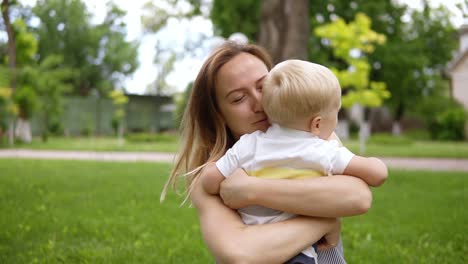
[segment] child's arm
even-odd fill
[[[214,195],[218,195],[219,194],[220,186],[221,183],[225,178],[219,170],[216,165],[215,162],[209,162],[203,169],[200,176],[201,178],[201,182],[202,186],[206,193]]]
[[[385,164],[379,159],[372,157],[368,158],[360,156],[355,155],[350,161],[348,165],[344,170],[343,174],[353,176],[360,178],[365,181],[368,185],[376,187],[382,185],[385,181],[388,175],[388,170]]]

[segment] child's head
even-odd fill
[[[287,60],[276,65],[270,72],[264,80],[262,100],[264,110],[272,123],[276,123],[281,126],[309,131],[322,138],[327,138],[332,133],[336,126],[338,111],[341,105],[341,89],[338,81],[335,75],[327,68],[321,65],[305,61],[297,60]]]

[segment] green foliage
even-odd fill
[[[141,143],[148,142],[171,142],[173,143],[177,141],[177,137],[173,135],[169,134],[164,134],[144,133],[132,133],[126,135],[125,138],[128,142]]]
[[[394,34],[386,47],[376,51],[375,59],[381,61],[382,68],[379,76],[388,83],[392,96],[388,102],[389,106],[394,109],[396,119],[400,120],[405,113],[409,110],[413,110],[417,104],[413,102],[422,100],[425,95],[444,88],[448,83],[442,75],[445,67],[452,57],[452,54],[457,45],[457,38],[454,37],[455,33],[454,26],[450,20],[451,14],[445,7],[431,8],[426,5],[423,11],[413,10],[411,14],[411,23],[406,23],[399,26],[399,34]]]
[[[36,91],[31,87],[27,86],[22,86],[18,88],[17,88],[14,94],[14,101],[15,101],[19,108],[19,116],[23,118],[24,119],[30,119],[34,113],[37,108],[38,104],[38,99]]]
[[[8,121],[12,116],[16,116],[18,114],[19,110],[16,104],[13,102],[12,97],[12,89],[10,88],[4,87],[0,87],[0,129],[3,130],[7,128],[8,126]]]
[[[320,26],[315,29],[315,34],[329,42],[335,57],[341,59],[348,64],[348,68],[344,70],[340,70],[336,68],[332,68],[332,70],[338,78],[343,89],[349,89],[342,97],[342,104],[346,109],[357,103],[365,106],[376,107],[382,104],[384,99],[388,98],[390,95],[386,88],[385,83],[369,81],[371,68],[365,55],[373,52],[376,44],[382,45],[385,41],[385,36],[377,33],[371,29],[371,20],[364,14],[358,12],[354,21],[347,23],[341,18],[336,19],[334,22]]]
[[[440,113],[436,114],[434,123],[430,130],[431,134],[434,139],[443,140],[465,140],[465,124],[467,120],[467,114],[463,107],[453,107],[455,108],[450,108]]]
[[[395,136],[391,134],[385,133],[379,133],[375,134],[372,134],[367,141],[368,144],[392,145],[408,146],[412,144],[413,144],[413,139],[410,138],[405,136]]]
[[[123,119],[125,116],[125,106],[128,102],[128,96],[125,95],[122,91],[118,90],[114,90],[110,92],[109,91],[109,96],[112,100],[112,102],[115,107],[114,114],[114,118],[120,123]]]
[[[170,18],[180,19],[187,18],[189,19],[196,16],[202,15],[201,8],[201,0],[187,0],[189,1],[171,0],[159,1],[157,4],[150,0],[149,0],[142,6],[143,14],[141,20],[143,27],[147,33],[155,33],[162,29],[167,23]],[[183,2],[183,4],[179,3]]]
[[[423,11],[411,9],[402,1],[380,0],[371,1],[365,0],[315,0],[310,3],[310,21],[312,30],[325,24],[335,21],[336,17],[341,17],[346,24],[352,22],[358,13],[365,13],[372,21],[371,30],[386,35],[386,45],[377,45],[373,53],[367,54],[370,73],[369,82],[381,82],[386,84],[386,89],[393,95],[384,102],[393,109],[396,119],[400,120],[404,114],[414,106],[414,102],[422,99],[429,90],[436,90],[446,85],[441,77],[441,71],[451,58],[453,52],[457,45],[453,24],[450,20],[451,14],[444,6],[433,8],[426,4]],[[240,31],[247,35],[249,39],[255,41],[258,34],[260,17],[259,8],[261,1],[238,1],[214,0],[212,12],[210,16],[215,27],[215,31],[225,37],[235,32]],[[329,44],[318,37],[312,36],[309,41],[309,60],[341,70],[347,69],[350,64],[337,57]],[[345,35],[351,33],[343,30],[338,34]],[[251,10],[244,10],[245,6],[251,6]],[[336,45],[348,45],[339,41]],[[408,13],[411,17],[411,21],[407,22]],[[354,38],[355,43],[360,39]]]
[[[190,82],[187,86],[184,92],[180,96],[176,98],[175,123],[176,127],[180,127],[183,116],[190,96],[192,91],[193,83],[194,82]]]
[[[40,62],[39,65],[31,66],[27,66],[23,68],[20,78],[22,83],[27,83],[33,88],[38,97],[38,101],[37,106],[42,125],[42,134],[45,140],[49,134],[49,130],[53,120],[59,120],[59,116],[61,115],[63,106],[63,95],[72,90],[69,80],[75,76],[74,72],[69,68],[63,65],[63,57],[56,55],[51,55]],[[33,92],[29,91],[28,96]]]
[[[39,0],[33,10],[34,14],[40,19],[41,23],[35,31],[39,39],[39,60],[42,61],[50,55],[59,54],[63,57],[63,65],[74,70],[77,74],[73,76],[70,82],[73,86],[73,94],[87,95],[94,87],[101,93],[105,93],[121,82],[123,77],[133,73],[137,67],[137,53],[138,43],[125,41],[126,31],[123,19],[125,12],[119,9],[112,3],[107,6],[107,13],[103,23],[98,25],[91,24],[91,15],[82,0],[53,0],[49,1]]]
[[[405,131],[403,132],[403,136],[412,140],[415,141],[419,140],[420,141],[429,141],[431,140],[429,131],[421,129],[413,129],[415,130],[411,130]]]
[[[463,140],[464,138],[465,123],[467,120],[467,114],[462,105],[450,98],[442,96],[428,96],[419,103],[416,113],[425,123],[430,133],[432,139],[443,140]]]
[[[29,31],[26,24],[24,20],[20,19],[16,19],[12,25],[14,32],[15,36],[16,58],[17,66],[19,67],[33,63],[35,57],[37,53],[38,46],[38,42],[34,35]]]
[[[260,10],[262,1],[250,0],[231,1],[229,0],[214,0],[210,14],[210,18],[215,28],[215,34],[223,36],[224,38],[228,38],[231,34],[240,32],[247,36],[252,41],[256,41],[259,29],[260,21]]]
[[[6,67],[0,66],[0,126],[6,128],[8,119],[13,116],[17,116],[19,112],[18,106],[15,102],[13,96],[13,89],[9,88],[10,76],[10,70]]]

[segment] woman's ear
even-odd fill
[[[319,136],[320,132],[320,124],[322,120],[322,118],[321,116],[317,116],[313,118],[312,118],[310,122],[309,129],[309,131],[313,134],[317,136]]]

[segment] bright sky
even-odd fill
[[[157,34],[143,36],[141,23],[140,20],[142,7],[148,0],[114,0],[115,3],[127,12],[125,19],[128,31],[127,40],[140,40],[139,57],[140,66],[131,78],[127,79],[124,85],[128,92],[141,94],[145,92],[147,86],[157,78],[156,69],[153,63],[155,52],[156,41],[159,40],[161,45],[181,50],[187,38],[195,38],[201,34],[212,37],[212,25],[210,21],[206,19],[197,19],[197,21],[184,21],[170,20],[168,26]],[[183,91],[189,82],[194,79],[210,49],[209,47],[205,47],[193,57],[176,62],[174,70],[168,77],[167,81],[170,85],[174,86],[177,91]],[[456,8],[455,4],[464,2],[462,0],[429,0],[431,6],[438,6],[442,4],[446,6],[454,13],[453,22],[457,27],[468,22],[463,20],[461,12]],[[105,8],[106,4],[110,0],[83,0],[94,15],[94,20],[96,23],[101,22],[104,18],[106,9]],[[397,0],[403,2],[414,8],[420,8],[423,0]],[[37,0],[22,0],[21,3],[33,5]],[[156,2],[159,0],[152,0]]]

